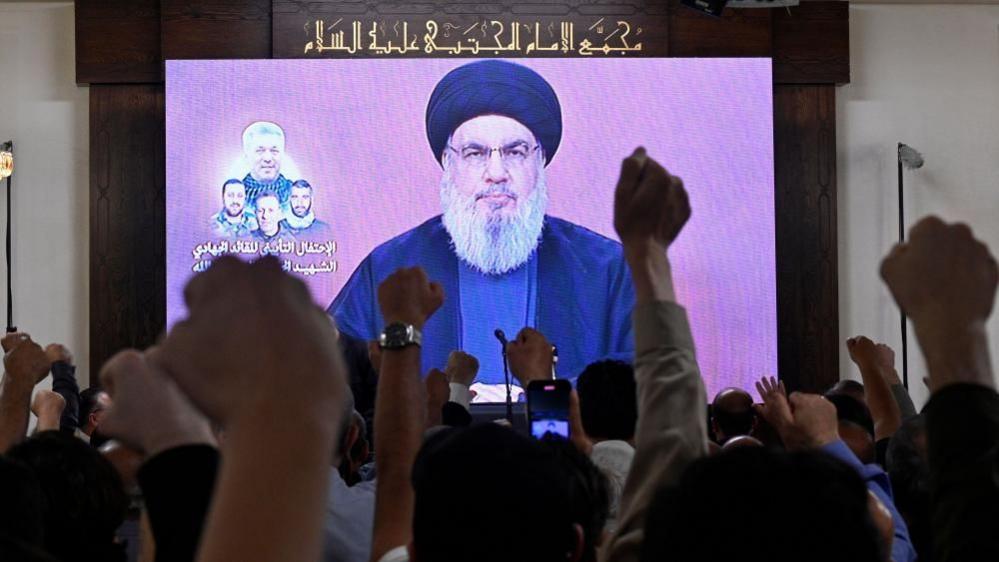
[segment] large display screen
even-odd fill
[[[423,368],[443,368],[450,350],[463,349],[481,360],[479,400],[502,400],[503,360],[495,332],[499,328],[512,340],[523,326],[540,330],[558,349],[557,376],[574,380],[589,363],[606,359],[631,360],[634,350],[631,316],[634,294],[612,223],[613,194],[622,159],[640,145],[686,184],[694,214],[670,252],[678,300],[686,307],[709,394],[731,385],[749,389],[758,376],[777,373],[771,60],[767,59],[572,59],[416,59],[168,61],[166,66],[167,318],[170,325],[184,316],[183,285],[220,255],[233,254],[249,259],[275,253],[290,273],[305,280],[317,303],[331,313],[343,334],[363,340],[375,339],[382,328],[376,285],[398,267],[420,265],[445,288],[446,302],[423,329]]]

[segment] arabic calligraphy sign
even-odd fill
[[[571,21],[549,22],[544,27],[540,21],[526,23],[522,21],[481,20],[464,27],[446,21],[426,20],[420,33],[411,29],[409,20],[373,21],[367,27],[359,20],[349,21],[340,17],[331,23],[319,18],[306,24],[314,30],[314,35],[305,42],[301,56],[327,56],[331,54],[403,55],[421,53],[431,56],[473,56],[484,55],[529,56],[533,53],[539,54],[592,56],[597,55],[619,55],[643,51],[642,27],[635,27],[627,21],[598,18],[583,33],[577,36],[576,23]]]
[[[589,57],[666,56],[666,18],[647,15],[630,8],[617,15],[611,9],[596,15],[526,15],[516,13],[507,7],[500,12],[484,16],[473,14],[451,14],[453,3],[437,3],[431,13],[414,14],[404,13],[382,14],[363,3],[323,2],[304,3],[275,1],[273,17],[273,58],[415,57]]]

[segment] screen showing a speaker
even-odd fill
[[[420,266],[445,289],[445,303],[423,327],[422,372],[444,367],[451,350],[464,350],[480,359],[476,401],[505,400],[503,359],[496,329],[512,340],[526,326],[542,332],[557,350],[556,376],[574,380],[594,361],[632,361],[635,349],[632,319],[636,296],[613,222],[613,197],[624,159],[639,146],[684,183],[693,215],[669,251],[678,302],[686,309],[709,396],[728,385],[752,389],[754,379],[777,369],[772,76],[770,59],[403,59],[168,61],[166,67],[167,325],[185,318],[184,285],[224,254],[250,260],[273,254],[285,270],[305,283],[317,304],[328,311],[345,339],[375,340],[383,328],[377,285],[399,267]]]

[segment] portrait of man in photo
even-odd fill
[[[289,231],[297,237],[303,237],[314,241],[330,239],[332,232],[327,223],[318,219],[315,215],[314,209],[315,193],[312,185],[307,180],[297,180],[291,184],[288,212],[285,215],[284,222]]]
[[[262,242],[278,241],[283,242],[297,242],[296,238],[286,226],[283,220],[284,215],[280,205],[278,195],[271,191],[263,191],[257,195],[257,220],[259,228],[251,233],[254,238]]]
[[[244,183],[238,179],[229,179],[222,185],[222,202],[223,208],[210,218],[210,222],[213,231],[216,236],[228,238],[235,238],[248,236],[258,227],[255,217],[249,213],[246,204],[246,189]]]
[[[257,198],[262,191],[270,191],[275,193],[283,209],[288,209],[292,182],[282,174],[281,168],[285,150],[285,134],[283,129],[275,123],[264,121],[257,121],[247,126],[243,133],[242,138],[244,159],[250,170],[243,179],[246,190],[246,202],[251,211],[255,211]]]

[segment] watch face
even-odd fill
[[[395,323],[386,326],[380,338],[380,342],[381,347],[392,348],[404,347],[412,342],[412,327],[401,323]]]
[[[403,324],[393,324],[385,327],[385,333],[386,339],[393,342],[398,342],[405,341],[407,338],[409,327]]]

